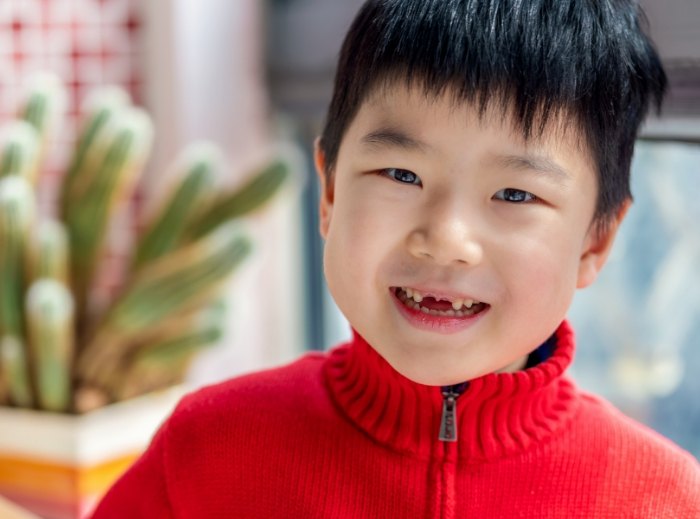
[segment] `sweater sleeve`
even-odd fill
[[[93,513],[91,519],[122,519],[126,517],[133,519],[150,518],[169,519],[174,517],[172,511],[168,493],[166,468],[164,464],[166,436],[169,423],[167,420],[156,433],[150,445],[146,451],[111,488],[103,498]]]

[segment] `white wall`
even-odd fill
[[[231,186],[241,183],[250,172],[272,155],[275,144],[269,130],[268,104],[264,81],[262,3],[258,0],[177,0],[149,2],[147,7],[146,62],[147,89],[145,101],[155,120],[157,138],[148,186],[149,195],[157,196],[171,161],[187,142],[204,139],[213,141],[223,147],[229,166],[224,183]],[[298,199],[296,190],[289,190],[260,216],[249,223],[256,245],[255,255],[233,278],[228,289],[230,308],[226,337],[219,346],[202,354],[193,367],[189,380],[196,385],[216,381],[233,375],[290,360],[302,351],[298,278]]]

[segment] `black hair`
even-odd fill
[[[319,146],[326,156],[326,174],[330,184],[342,138],[362,104],[377,87],[398,80],[410,85],[419,80],[427,94],[439,95],[449,89],[462,101],[475,102],[483,115],[486,105],[495,103],[504,110],[512,109],[525,138],[542,131],[554,115],[562,113],[573,118],[585,140],[597,169],[598,197],[595,216],[599,223],[610,217],[630,195],[629,174],[634,144],[640,126],[652,103],[660,111],[667,80],[658,55],[647,33],[647,21],[636,0],[368,0],[362,7],[351,26],[341,49],[333,94]]]

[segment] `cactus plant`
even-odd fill
[[[223,221],[236,218],[256,210],[264,204],[280,187],[288,176],[288,168],[286,163],[280,160],[272,163],[240,189],[232,193],[225,193],[211,203],[191,225],[187,233],[187,239],[195,239],[204,235],[214,229]]]
[[[37,165],[38,157],[39,136],[32,125],[22,120],[17,120],[12,123],[6,128],[1,150],[0,151],[0,178],[13,174],[19,175],[31,182],[35,170]]]
[[[37,175],[65,96],[57,80],[44,76],[33,85],[16,121],[9,123],[0,144],[0,403],[63,412],[78,412],[180,381],[196,352],[220,339],[223,317],[221,294],[227,280],[252,250],[252,242],[237,219],[259,208],[277,192],[289,174],[285,163],[275,161],[238,189],[225,190],[215,187],[222,155],[213,144],[193,144],[180,156],[170,187],[159,194],[135,243],[123,284],[102,312],[89,311],[90,295],[103,257],[110,220],[131,195],[149,154],[154,131],[147,113],[133,107],[124,91],[110,87],[93,93],[86,102],[78,139],[59,190],[58,219],[52,220],[36,214],[34,189],[38,186]]]
[[[71,255],[70,259],[73,284],[73,292],[80,310],[77,316],[79,332],[85,327],[85,321],[88,317],[87,312],[88,291],[93,281],[98,259],[105,240],[108,223],[121,201],[130,194],[132,187],[149,151],[152,138],[152,128],[149,118],[144,112],[131,109],[116,118],[111,132],[107,132],[103,142],[95,142],[94,147],[102,160],[96,160],[94,168],[80,178],[81,183],[74,183],[73,195],[81,200],[67,206],[66,221],[69,231]]]
[[[36,184],[38,168],[41,159],[45,156],[49,141],[56,126],[65,109],[66,103],[66,94],[62,84],[56,76],[46,73],[40,73],[32,76],[29,84],[27,97],[19,112],[19,119],[26,121],[34,128],[37,134],[37,149],[34,162],[27,173],[28,180],[34,185]]]
[[[30,369],[25,346],[22,340],[18,337],[10,335],[0,336],[0,364],[8,395],[9,401],[16,405],[23,407],[31,407],[34,402],[29,373]]]
[[[72,359],[74,347],[74,332],[73,319],[74,307],[72,297],[67,287],[59,281],[47,278],[38,280],[31,285],[27,293],[26,309],[28,336],[34,365],[38,402],[43,409],[54,411],[67,411],[71,404],[70,394],[72,371]]]
[[[122,297],[116,301],[83,353],[76,370],[84,382],[99,386],[119,356],[123,355],[126,347],[144,333],[167,325],[167,319],[179,319],[178,313],[195,308],[211,301],[221,288],[229,272],[234,268],[248,255],[251,245],[250,240],[233,224],[224,224],[221,228],[194,243],[156,261],[135,276],[131,285],[127,287]]]
[[[129,363],[120,370],[114,370],[107,385],[118,399],[125,399],[171,381],[182,379],[192,359],[201,349],[214,344],[221,338],[225,304],[220,301],[202,310],[196,311],[188,317],[179,319],[157,335],[149,338],[141,348],[137,348]]]
[[[70,205],[80,201],[73,192],[74,184],[83,185],[87,182],[84,177],[92,175],[96,166],[95,162],[99,159],[99,152],[104,152],[106,146],[98,144],[98,139],[104,139],[110,122],[129,104],[128,95],[123,90],[113,87],[107,87],[93,92],[85,103],[85,116],[69,166],[64,176],[59,202],[61,219],[65,219]]]
[[[27,179],[16,175],[0,179],[0,371],[6,398],[18,405],[31,407],[33,400],[30,385],[28,360],[23,339],[22,288],[22,277],[23,253],[26,234],[34,215],[34,197]]]
[[[9,336],[22,337],[22,303],[23,254],[28,229],[34,217],[34,196],[27,180],[18,176],[11,176],[0,180],[0,337]]]
[[[38,279],[47,278],[54,279],[69,287],[69,247],[67,231],[65,227],[60,221],[52,219],[46,219],[39,222],[35,229],[34,239],[29,242],[27,249],[27,285]]]
[[[215,172],[221,160],[217,149],[206,143],[199,143],[186,149],[179,161],[175,179],[168,194],[163,197],[163,201],[151,217],[146,229],[138,243],[133,259],[132,268],[135,272],[145,264],[154,260],[173,249],[182,242],[186,227],[192,220],[198,208],[211,197],[214,190]]]

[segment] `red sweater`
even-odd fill
[[[556,347],[551,357],[537,366],[511,374],[490,374],[472,381],[456,400],[456,442],[437,439],[448,417],[441,388],[417,384],[400,375],[356,333],[352,341],[326,353],[310,353],[288,366],[237,378],[186,396],[155,437],[148,451],[114,486],[97,509],[93,519],[180,518],[348,518],[541,518],[700,518],[700,467],[693,457],[659,435],[628,418],[601,399],[581,391],[563,374],[573,358],[573,333],[565,321],[556,333]]]

